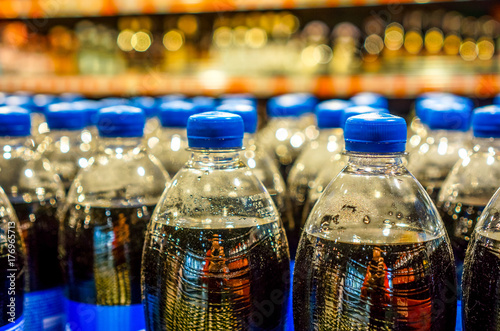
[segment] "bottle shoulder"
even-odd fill
[[[456,163],[447,177],[441,189],[438,200],[438,204],[448,201],[469,202],[474,205],[485,205],[500,186],[500,154],[479,151],[471,153],[465,158]]]
[[[101,151],[92,156],[87,167],[79,171],[69,192],[67,199],[69,203],[76,203],[103,206],[110,204],[116,205],[125,204],[143,204],[152,205],[156,204],[169,180],[169,175],[163,167],[155,157],[143,151],[136,153],[130,153],[121,156],[115,155],[109,155]]]
[[[49,160],[39,153],[30,149],[24,148],[8,153],[4,153],[0,158],[0,186],[2,186],[9,199],[22,201],[29,200],[46,200],[52,198],[56,198],[60,200],[64,198],[64,188],[59,176],[55,173],[54,168]]]
[[[156,222],[172,225],[181,224],[185,227],[213,227],[241,226],[250,224],[272,222],[279,220],[279,215],[269,194],[262,184],[254,174],[252,170],[245,166],[241,166],[229,169],[219,168],[220,169],[209,168],[201,169],[192,167],[188,164],[175,175],[160,201],[153,217]]]
[[[384,241],[401,240],[400,235],[409,231],[416,233],[415,240],[427,240],[442,236],[445,232],[443,224],[437,211],[426,192],[414,177],[402,166],[384,171],[365,172],[348,165],[331,182],[317,202],[310,215],[305,228],[311,234],[315,233],[333,238],[352,232],[351,240],[356,237],[360,240],[370,242],[374,240],[373,236]]]

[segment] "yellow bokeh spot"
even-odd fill
[[[384,42],[386,47],[390,50],[398,50],[403,46],[404,36],[404,30],[402,26],[398,23],[392,23],[387,26],[387,27],[385,31],[385,35]]]
[[[216,46],[220,48],[226,48],[230,46],[232,42],[232,31],[229,27],[225,26],[224,26],[217,28],[214,32],[213,37],[213,41]]]
[[[435,28],[428,30],[425,36],[425,42],[424,40],[425,47],[428,52],[432,54],[435,54],[440,52],[443,46],[444,40],[443,34],[439,29]]]
[[[461,39],[458,35],[452,34],[451,34],[447,36],[446,37],[444,41],[444,50],[447,55],[455,55],[459,54],[460,47],[461,43]]]
[[[124,29],[126,30],[121,31],[118,36],[117,39],[117,44],[120,49],[127,52],[132,51],[133,49],[131,41],[133,36],[134,36],[134,31],[133,31],[129,29]]]
[[[472,61],[476,59],[477,57],[477,48],[476,44],[473,40],[469,39],[463,42],[460,47],[460,54],[462,58],[466,61]]]
[[[138,51],[139,52],[144,52],[150,48],[152,41],[150,36],[147,32],[141,31],[139,31],[132,36],[131,40],[131,44],[134,50]]]
[[[180,30],[184,32],[188,36],[196,34],[198,30],[198,21],[195,15],[184,15],[179,18],[177,25]]]
[[[495,52],[495,48],[494,44],[492,40],[488,38],[481,38],[477,44],[477,46],[478,58],[482,60],[490,60],[493,56]]]
[[[175,30],[171,30],[164,35],[163,40],[163,44],[165,48],[169,51],[176,51],[180,49],[183,46],[184,42],[184,37],[181,31]]]
[[[420,33],[421,32],[413,31],[409,31],[406,35],[405,37],[404,46],[407,51],[411,54],[417,54],[421,51],[423,44],[423,39]]]
[[[260,48],[264,46],[267,42],[267,34],[264,29],[260,28],[252,28],[247,31],[245,35],[245,43],[251,48]]]
[[[373,55],[377,55],[383,50],[384,46],[384,42],[380,36],[376,34],[370,34],[365,40],[364,47],[369,54]]]

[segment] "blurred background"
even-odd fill
[[[362,91],[378,92],[391,98],[390,107],[393,113],[407,114],[412,99],[420,93],[430,91],[446,91],[475,98],[477,104],[488,103],[500,90],[499,62],[500,46],[500,3],[496,1],[370,0],[0,0],[0,91],[7,92],[59,93],[74,92],[93,98],[109,96],[162,95],[175,93],[216,96],[226,93],[251,93],[262,99],[287,92],[310,92],[323,99],[348,97]]]

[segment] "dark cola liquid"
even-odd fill
[[[288,236],[290,248],[290,253],[293,260],[295,259],[296,253],[299,243],[302,229],[303,229],[305,222],[303,222],[303,215],[305,206],[305,202],[299,199],[291,198],[291,206],[293,218],[293,226],[288,229],[289,230],[287,234]]]
[[[459,292],[459,299],[461,296],[461,280],[463,271],[463,267],[466,251],[473,231],[481,214],[487,203],[487,201],[482,205],[477,205],[446,202],[438,206],[439,211],[448,233],[451,243],[454,255],[456,267]]]
[[[145,231],[155,206],[144,206],[119,208],[91,207],[77,204],[70,206],[66,213],[63,225],[63,232],[61,238],[62,263],[67,285],[66,296],[71,300],[78,302],[105,306],[137,304],[141,302],[140,278],[141,262]]]
[[[19,231],[19,227],[15,225],[9,217],[2,217],[0,220],[0,329],[4,326],[10,323],[9,319],[15,320],[23,315],[24,286],[25,276],[25,264],[24,255],[21,238]],[[5,207],[0,207],[1,214],[5,213]]]
[[[268,190],[271,197],[277,208],[284,227],[288,243],[290,254],[292,261],[295,257],[295,253],[298,243],[296,232],[296,224],[294,219],[293,210],[293,204],[286,194],[277,194],[277,192],[273,190]]]
[[[470,252],[467,258],[463,276],[463,290],[462,317],[464,330],[500,330],[500,237],[498,233],[482,234],[479,231],[471,243]]]
[[[456,314],[456,283],[452,256],[444,236],[428,241],[418,242],[415,233],[399,231],[390,236],[396,236],[408,242],[388,244],[365,244],[346,241],[335,241],[308,234],[303,236],[297,257],[294,274],[293,293],[294,323],[297,330],[454,330]],[[381,237],[380,230],[377,238]]]
[[[28,203],[23,202],[11,201],[20,223],[22,236],[25,244],[28,270],[28,276],[26,280],[27,290],[31,292],[49,289],[63,285],[62,275],[58,258],[58,243],[59,221],[57,215],[57,202],[54,198],[44,201],[39,201]]]
[[[151,331],[170,330],[284,330],[286,324],[287,302],[289,291],[289,257],[283,232],[277,222],[254,226],[236,228],[208,229],[175,227],[156,223],[149,233],[144,252],[143,281],[143,290],[147,329]]]

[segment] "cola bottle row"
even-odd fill
[[[486,205],[500,185],[497,174],[500,107],[490,106],[475,109],[471,99],[444,93],[428,93],[416,99],[412,123],[389,113],[387,99],[374,93],[362,93],[348,100],[319,101],[312,95],[301,93],[273,97],[267,104],[268,123],[259,131],[258,101],[252,95],[229,95],[219,98],[179,96],[91,99],[72,94],[58,96],[17,94],[5,97],[0,108],[0,155],[1,270],[3,276],[1,330],[294,330],[456,330],[457,305],[465,330],[475,330],[496,314],[496,289],[500,263],[496,253],[497,195]],[[489,329],[497,329],[494,317]]]

